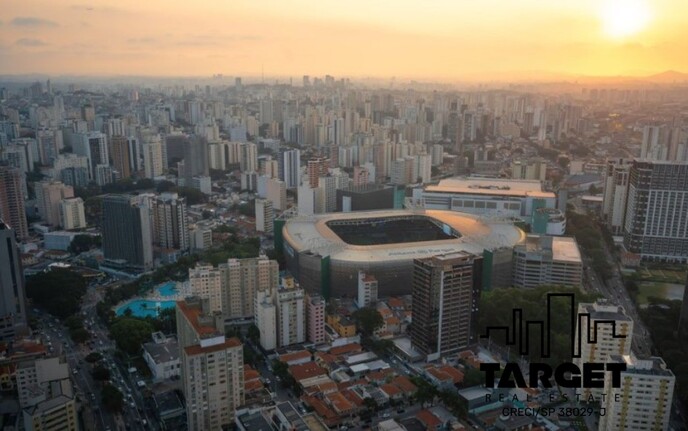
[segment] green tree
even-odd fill
[[[260,339],[260,331],[259,329],[255,324],[251,324],[248,328],[247,332],[247,336],[249,340],[250,340],[255,344],[259,343]]]
[[[85,342],[90,339],[90,334],[85,328],[81,327],[74,329],[70,329],[70,336],[73,341],[78,344],[81,344]]]
[[[35,304],[39,305],[44,308],[51,314],[61,319],[64,319],[78,312],[80,308],[81,299],[86,292],[86,282],[81,275],[69,269],[52,269],[29,277],[26,284],[27,296],[31,298]]]
[[[375,308],[369,307],[364,307],[353,313],[352,316],[358,328],[364,336],[369,337],[373,335],[375,331],[384,325],[384,321],[382,316]]]
[[[103,387],[102,394],[102,402],[106,409],[112,412],[121,412],[124,404],[123,400],[123,396],[121,392],[115,387],[111,385],[107,384]]]
[[[85,361],[91,363],[95,363],[101,360],[102,358],[102,354],[98,352],[91,352],[85,357]]]
[[[367,397],[363,399],[363,404],[369,411],[374,413],[378,411],[379,407],[378,403],[374,399],[370,397]]]
[[[93,369],[92,373],[93,379],[99,381],[105,381],[110,380],[110,370],[100,365],[98,365]]]
[[[95,236],[91,235],[76,235],[69,246],[69,250],[71,253],[78,254],[101,246],[101,238],[99,235]]]
[[[76,315],[72,315],[65,319],[64,323],[67,328],[71,330],[72,329],[84,328],[83,327],[83,320],[80,316]]]
[[[110,327],[110,335],[115,341],[119,349],[125,352],[133,355],[139,353],[142,343],[149,341],[154,328],[147,321],[135,318],[125,317],[116,320]]]

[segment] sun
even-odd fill
[[[636,34],[643,30],[649,23],[651,16],[651,11],[646,1],[642,0],[608,0],[603,3],[601,11],[601,17],[605,34],[612,38],[619,39],[625,38]]]

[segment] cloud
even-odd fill
[[[21,38],[16,41],[16,44],[19,45],[29,47],[35,47],[46,46],[50,44],[38,39],[28,38]]]
[[[92,5],[86,4],[74,4],[70,6],[70,10],[77,11],[81,11],[89,13],[92,12],[98,12],[110,14],[128,14],[129,11],[117,7],[107,6],[98,6],[96,7]]]
[[[15,17],[11,22],[13,25],[23,27],[56,27],[60,25],[53,21],[35,17]]]

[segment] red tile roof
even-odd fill
[[[289,373],[293,376],[296,381],[299,381],[322,375],[327,375],[327,371],[323,368],[319,366],[316,362],[311,361],[306,363],[289,366]]]
[[[202,347],[199,345],[194,345],[186,347],[184,349],[187,355],[195,355],[211,353],[223,350],[234,347],[238,347],[243,346],[241,342],[238,338],[234,337],[228,339],[223,343],[206,347]]]
[[[416,418],[424,425],[429,429],[434,430],[443,423],[442,421],[433,414],[427,409],[423,409],[416,414]]]
[[[357,343],[351,343],[340,346],[331,348],[329,352],[331,354],[337,356],[349,353],[359,352],[363,351],[361,345]]]
[[[302,350],[300,351],[287,353],[279,356],[280,361],[288,364],[293,361],[297,361],[305,359],[311,359],[311,353],[307,350]]]

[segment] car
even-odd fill
[[[397,413],[404,413],[405,411],[406,410],[402,407],[401,407],[397,409]]]

